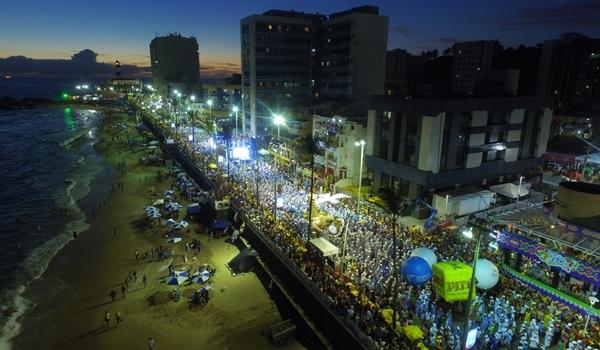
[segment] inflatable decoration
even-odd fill
[[[476,287],[482,289],[489,289],[494,287],[498,283],[499,279],[499,271],[496,265],[490,261],[485,259],[479,259],[476,263],[475,280],[476,278]]]
[[[420,247],[415,249],[414,249],[410,256],[414,256],[424,258],[428,263],[431,268],[436,262],[437,264],[438,260],[434,250],[430,248],[424,247]]]
[[[405,261],[402,265],[401,271],[403,276],[410,284],[418,286],[423,284],[430,280],[432,276],[432,271],[430,266],[428,262],[424,259],[416,256],[412,256]]]

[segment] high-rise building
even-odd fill
[[[368,96],[384,94],[385,69],[388,31],[388,17],[379,15],[379,9],[375,6],[362,6],[345,11],[329,15],[328,19],[319,24],[317,35],[315,82],[313,97],[337,98],[365,100],[365,107]]]
[[[499,47],[499,42],[494,40],[486,41],[475,41],[455,43],[451,49],[453,59],[452,62],[452,93],[458,95],[474,95],[478,85],[489,72],[492,67],[494,53]]]
[[[161,94],[169,94],[172,90],[177,89],[186,94],[198,93],[199,88],[199,59],[198,44],[195,37],[185,37],[179,34],[169,34],[168,36],[156,37],[150,42],[150,54],[152,73],[154,84]]]
[[[319,14],[309,14],[291,11],[271,10],[259,15],[252,15],[241,20],[241,45],[243,117],[243,128],[246,134],[260,136],[268,131],[274,114],[292,115],[297,108],[313,99],[365,99],[370,95],[383,93],[384,84],[388,21],[387,17],[378,15],[378,7],[364,6],[327,16]]]
[[[570,110],[585,108],[588,104],[600,101],[600,40],[592,39],[577,33],[565,33],[560,36],[560,39],[543,42],[536,92],[537,96],[555,96],[555,109]]]
[[[252,15],[241,20],[241,53],[242,75],[242,129],[245,133],[256,136],[264,134],[272,119],[272,114],[282,112],[291,109],[295,101],[309,98],[311,94],[312,68],[312,54],[315,26],[323,16],[289,11],[270,10],[260,15]]]
[[[371,96],[370,101],[367,132],[366,165],[373,178],[373,189],[394,185],[412,198],[425,197],[434,191],[450,189],[461,186],[495,184],[501,182],[515,180],[524,170],[537,166],[546,150],[552,116],[552,102],[550,98],[532,97],[457,98],[429,99],[417,98],[409,99],[393,96]]]

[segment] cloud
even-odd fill
[[[570,30],[574,28],[589,27],[600,28],[600,1],[577,1],[561,4],[533,6],[520,9],[514,17],[500,20],[501,24],[505,27],[511,29],[552,28],[560,28]]]
[[[233,74],[239,74],[241,70],[240,65],[235,63],[221,62],[211,62],[207,64],[201,64],[200,67],[201,74],[201,78],[220,78],[229,77]]]
[[[110,76],[114,74],[114,69],[113,64],[97,62],[98,54],[91,50],[86,49],[72,55],[71,59],[35,59],[22,56],[12,56],[4,58],[0,58],[0,72],[7,73],[33,74],[50,75],[90,75]],[[149,67],[140,67],[133,65],[121,64],[121,72],[126,76],[148,75]]]
[[[439,43],[452,44],[460,41],[461,39],[454,37],[438,37],[440,38],[435,38],[434,41],[435,42]]]
[[[410,36],[413,34],[411,29],[405,26],[399,25],[395,25],[397,26],[392,27],[392,32],[401,36]]]

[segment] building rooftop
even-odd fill
[[[292,10],[279,10],[274,9],[266,11],[262,15],[271,16],[287,17],[296,18],[300,18],[313,20],[318,21],[326,19],[326,16],[318,13],[318,12],[314,14],[312,13],[299,12]]]

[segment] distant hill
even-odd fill
[[[72,75],[109,76],[114,74],[114,69],[113,64],[97,62],[97,55],[93,50],[85,49],[75,54],[69,59],[35,59],[22,56],[12,56],[5,58],[0,58],[0,72],[3,74],[27,74],[50,75]],[[140,67],[132,65],[121,64],[121,71],[124,76],[146,76],[150,74],[150,67]]]

